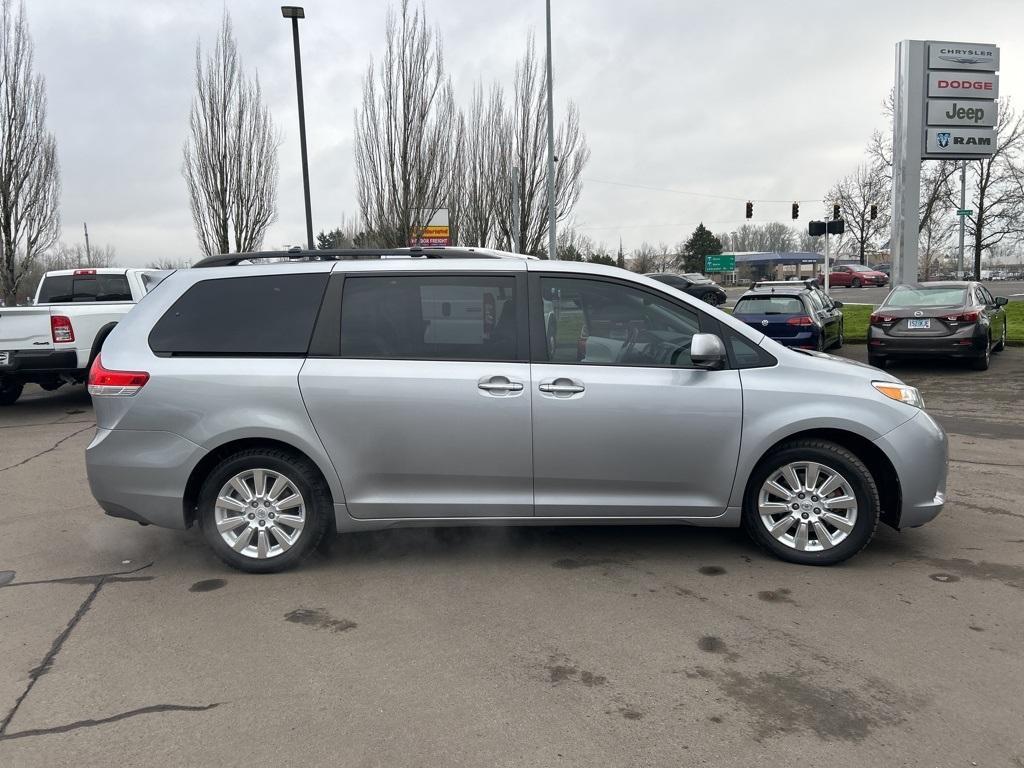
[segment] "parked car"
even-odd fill
[[[869,364],[883,369],[890,359],[904,357],[941,357],[970,358],[975,368],[985,371],[989,366],[992,351],[999,352],[1005,348],[1007,331],[1005,306],[1008,301],[1006,297],[994,297],[985,286],[973,281],[938,281],[896,287],[870,317],[869,336]]]
[[[240,265],[244,261],[314,256],[277,253],[215,256],[172,274],[112,331],[89,376],[98,429],[85,454],[90,488],[104,511],[116,517],[178,529],[198,524],[207,543],[224,562],[246,571],[275,571],[296,564],[325,534],[406,526],[676,523],[705,526],[742,526],[766,550],[797,564],[832,564],[848,558],[868,544],[879,519],[897,528],[918,527],[943,508],[948,441],[914,389],[886,373],[826,355],[788,349],[738,320],[671,286],[611,266],[513,256],[485,258],[464,249],[315,252],[316,261]],[[543,299],[559,303],[559,332],[552,346],[545,339]],[[434,324],[449,315],[461,322]]]
[[[829,276],[829,287],[846,287],[857,288],[871,286],[885,286],[889,281],[889,276],[885,273],[860,264],[842,264],[833,266]],[[824,273],[819,271],[819,282],[824,285]]]
[[[698,273],[675,274],[671,273],[648,273],[648,277],[671,286],[687,293],[714,306],[719,306],[727,300],[727,295],[724,289],[705,276]]]
[[[13,404],[18,400],[26,383],[35,383],[50,392],[67,383],[85,382],[89,368],[113,327],[154,286],[169,272],[159,270],[112,268],[84,268],[46,272],[38,285],[33,306],[0,309],[0,406]]]
[[[812,279],[800,282],[788,281],[764,281],[754,283],[751,289],[738,299],[733,312],[733,316],[785,346],[819,350],[842,346],[844,338],[844,322],[841,302],[834,300],[822,291]]]
[[[872,268],[876,271],[881,272],[891,279],[891,263],[881,263],[876,265]]]

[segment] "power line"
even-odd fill
[[[695,197],[724,200],[738,202],[771,203],[779,203],[790,204],[794,202],[801,203],[827,202],[823,199],[787,199],[783,200],[728,196],[709,193],[703,193],[677,189],[621,182],[602,180],[584,177],[583,181],[593,183],[663,192]]]

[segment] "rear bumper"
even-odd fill
[[[875,441],[893,463],[900,481],[901,505],[898,528],[916,527],[924,524],[935,518],[943,509],[946,497],[946,484],[948,464],[948,440],[945,433],[929,414],[922,410],[916,416]]]
[[[10,352],[8,365],[0,365],[0,376],[10,376],[16,378],[29,378],[32,374],[41,373],[75,372],[79,370],[77,352],[73,349],[46,349],[42,350],[15,350]]]
[[[107,514],[164,527],[182,529],[186,528],[183,499],[186,484],[193,469],[206,452],[202,447],[178,435],[167,432],[97,429],[95,437],[86,450],[86,467],[91,493]]]
[[[987,333],[983,331],[978,333],[978,326],[974,326],[945,336],[920,337],[898,336],[891,336],[873,327],[869,329],[868,345],[870,354],[876,357],[917,356],[976,357],[984,355],[988,341]]]

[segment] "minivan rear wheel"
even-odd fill
[[[865,547],[876,530],[880,509],[879,492],[873,476],[861,460],[847,448],[830,441],[811,439],[799,439],[784,444],[762,460],[752,474],[746,490],[742,519],[745,530],[760,546],[783,560],[807,565],[830,565],[844,561]]]
[[[292,567],[315,548],[327,530],[332,509],[330,493],[320,473],[307,459],[279,449],[257,448],[238,452],[225,458],[211,472],[200,490],[198,516],[204,538],[215,553],[227,564],[240,570],[255,573],[277,572]]]

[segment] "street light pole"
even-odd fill
[[[309,180],[305,122],[298,20],[304,17],[304,8],[295,6],[281,6],[282,17],[291,18],[292,24],[295,68],[297,88],[298,112],[302,169],[307,239],[307,246],[310,251],[314,249]]]
[[[558,259],[557,250],[555,183],[554,131],[553,122],[553,87],[552,64],[551,23],[551,5],[550,0],[546,0],[546,4],[547,82],[547,123],[548,157],[547,191],[548,197],[549,239],[548,258],[554,260]]]

